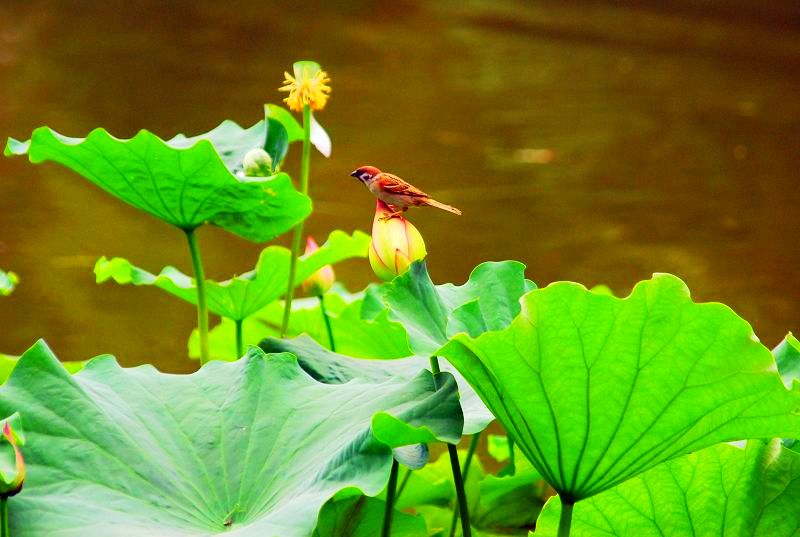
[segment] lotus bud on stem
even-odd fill
[[[264,149],[256,148],[247,152],[243,160],[243,170],[245,175],[249,177],[268,177],[273,175],[273,162],[271,156]]]
[[[335,282],[335,274],[332,265],[326,265],[317,271],[302,282],[301,286],[304,292],[310,296],[316,296],[320,303],[320,308],[326,329],[330,348],[334,353],[336,349],[331,322],[326,308],[324,296],[332,287]],[[308,236],[304,256],[307,256],[320,249],[312,236]]]
[[[2,440],[0,440],[0,456],[5,461],[14,463],[0,465],[0,537],[9,537],[9,526],[8,503],[9,498],[19,493],[22,489],[26,473],[25,462],[19,446],[25,443],[20,416],[16,413],[2,421]]]
[[[368,257],[373,270],[380,279],[388,281],[401,274],[405,273],[413,262],[424,258],[427,254],[424,240],[416,227],[403,217],[399,215],[390,218],[386,218],[394,212],[382,200],[377,200],[376,210],[372,228],[372,237]]]

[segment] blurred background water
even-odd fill
[[[479,261],[515,258],[528,264],[528,276],[541,285],[568,278],[591,286],[602,282],[621,294],[654,272],[671,272],[685,279],[697,300],[724,301],[751,322],[765,345],[774,346],[787,330],[800,328],[800,251],[797,238],[800,201],[800,4],[793,0],[762,2],[737,0],[511,1],[274,2],[150,1],[73,2],[4,0],[0,5],[0,135],[26,138],[34,127],[46,124],[67,135],[82,136],[98,125],[123,138],[144,127],[165,137],[206,131],[227,117],[248,125],[260,119],[264,102],[279,102],[282,75],[296,59],[317,59],[333,78],[333,98],[319,118],[334,139],[332,158],[313,157],[311,190],[317,207],[306,227],[321,240],[334,228],[370,230],[374,200],[348,173],[360,164],[373,164],[401,176],[465,212],[461,218],[436,210],[415,210],[410,217],[426,238],[432,275],[436,281],[462,282]],[[152,362],[165,371],[187,371],[196,367],[186,359],[186,340],[195,322],[194,308],[155,289],[95,285],[92,268],[99,255],[124,256],[153,272],[170,263],[188,272],[191,268],[182,233],[117,201],[58,165],[32,166],[23,159],[0,159],[0,268],[17,272],[22,282],[12,297],[0,299],[0,352],[19,353],[43,336],[63,360],[113,353],[126,365]],[[253,267],[261,247],[207,226],[199,232],[209,277],[224,279]],[[366,259],[337,266],[338,277],[357,290],[373,278]],[[284,169],[297,173],[299,149],[296,145]]]

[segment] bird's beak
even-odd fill
[[[358,170],[354,170],[356,171],[351,172],[350,176],[355,177],[357,177],[358,173]]]

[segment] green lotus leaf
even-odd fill
[[[719,444],[659,465],[614,488],[575,505],[570,537],[654,537],[715,536],[786,537],[798,535],[800,526],[800,454],[781,447],[777,440],[767,444],[758,440],[750,440],[744,449],[725,444]],[[536,537],[553,537],[557,535],[561,505],[558,497],[553,497],[543,511],[537,523]]]
[[[500,477],[511,476],[531,471],[536,471],[520,449],[519,445],[514,443],[512,448],[508,437],[503,435],[495,435],[489,434],[487,440],[487,451],[491,457],[502,463],[507,461],[506,465],[500,469],[497,475]]]
[[[275,172],[279,171],[281,166],[288,151],[289,145],[288,133],[284,125],[275,119],[266,118],[267,130],[267,134],[264,145],[264,149],[270,156],[272,160],[272,168]]]
[[[511,449],[507,436],[502,435],[490,434],[487,438],[487,451],[491,457],[501,463],[511,459]]]
[[[6,382],[17,365],[20,357],[0,353],[0,385]],[[83,369],[88,361],[87,359],[83,361],[62,361],[61,364],[69,373],[73,374]],[[103,357],[108,355],[97,356],[97,358]]]
[[[449,284],[435,286],[428,275],[425,262],[414,263],[407,272],[381,287],[383,300],[389,308],[389,318],[402,324],[408,332],[410,345],[415,354],[422,356],[431,356],[455,334],[462,332],[477,336],[487,331],[504,329],[520,312],[519,299],[524,293],[535,288],[535,284],[524,278],[525,265],[514,261],[482,263],[474,269],[467,283],[460,286]]]
[[[288,134],[288,142],[291,143],[303,140],[304,136],[303,127],[288,110],[280,106],[268,103],[265,107],[265,115],[268,119],[272,119],[281,123],[285,128]],[[331,153],[331,141],[329,136],[325,130],[312,113],[311,117],[310,136],[311,143],[316,147],[318,151],[326,157],[330,157]]]
[[[343,385],[320,384],[305,374],[290,354],[267,356],[255,348],[246,358],[235,362],[211,362],[192,375],[165,375],[148,366],[124,370],[111,358],[93,360],[76,376],[67,374],[45,344],[40,342],[24,354],[8,382],[0,390],[0,413],[18,411],[24,416],[28,442],[24,453],[29,470],[25,491],[9,503],[12,532],[17,537],[48,535],[54,537],[85,535],[88,528],[105,537],[156,535],[163,537],[224,534],[239,537],[304,537],[312,533],[320,507],[339,490],[355,487],[367,495],[377,495],[386,485],[392,460],[392,448],[409,443],[458,440],[462,432],[455,380],[448,374],[437,391],[431,374],[424,372],[410,382],[398,380],[374,384],[358,381]]]
[[[367,497],[363,495],[357,495],[329,501],[325,504],[320,512],[318,522],[312,537],[374,537],[381,534],[386,503],[380,499]],[[427,535],[425,521],[421,516],[395,511],[392,518],[391,537],[421,537]]]
[[[13,272],[7,272],[0,269],[0,296],[7,296],[11,294],[15,288],[19,281],[18,276]]]
[[[367,295],[361,293],[354,295],[348,293],[336,284],[324,297],[326,310],[329,316],[337,350],[348,356],[376,359],[392,359],[411,355],[406,332],[400,324],[389,321],[385,310],[371,318],[364,317]],[[287,335],[291,337],[305,333],[327,348],[329,344],[327,331],[317,297],[294,299]],[[243,340],[245,344],[255,345],[265,338],[279,336],[284,304],[277,300],[243,321]],[[210,355],[212,359],[233,360],[236,356],[234,322],[224,319],[209,332]],[[196,329],[189,340],[189,355],[193,358],[199,358],[199,342]]]
[[[263,250],[254,270],[222,282],[207,281],[206,287],[208,306],[211,312],[233,320],[242,320],[258,311],[285,293],[289,276],[290,249],[278,246],[270,246]],[[135,266],[123,258],[108,259],[103,256],[95,265],[95,273],[98,284],[111,279],[120,284],[155,286],[192,304],[197,304],[196,280],[173,267],[165,267],[157,276]],[[328,240],[317,250],[298,259],[296,272],[295,285],[300,285],[303,280],[324,266],[355,257],[366,257],[370,239],[365,233],[357,231],[350,235],[338,230],[331,233]]]
[[[309,337],[301,336],[293,339],[267,338],[260,343],[260,347],[267,353],[290,352],[296,356],[302,368],[310,375],[321,382],[332,384],[342,384],[357,380],[379,383],[392,379],[411,379],[417,376],[420,370],[430,368],[430,361],[425,357],[412,357],[389,360],[372,360],[355,358],[331,352]],[[495,419],[475,392],[459,373],[450,364],[442,363],[441,369],[452,374],[457,381],[464,420],[463,431],[465,435],[474,434],[483,430]]]
[[[674,276],[663,274],[638,284],[626,299],[592,293],[576,283],[560,282],[524,295],[521,315],[504,331],[487,333],[475,339],[460,334],[441,351],[469,382],[540,473],[567,501],[578,501],[608,489],[660,463],[718,442],[751,438],[795,437],[800,430],[800,394],[785,390],[769,350],[759,343],[749,324],[724,305],[716,303],[694,304],[684,283]]]
[[[66,137],[46,127],[35,129],[28,143],[9,139],[5,149],[5,155],[27,155],[32,163],[51,161],[64,165],[119,199],[183,230],[190,230],[208,222],[249,240],[261,242],[269,240],[292,228],[310,214],[311,204],[308,197],[296,191],[289,176],[282,173],[266,178],[248,178],[235,175],[246,152],[255,147],[263,147],[267,136],[265,120],[245,130],[232,121],[225,121],[212,131],[195,137],[177,136],[167,142],[144,129],[129,140],[116,139],[103,129],[95,129],[85,138]]]
[[[795,381],[800,382],[800,341],[790,332],[785,337],[778,346],[775,347],[772,352],[777,364],[778,370],[783,379],[786,386],[791,388]]]

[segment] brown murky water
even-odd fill
[[[295,59],[315,58],[332,74],[334,91],[329,107],[320,116],[335,142],[332,159],[312,161],[312,192],[318,203],[308,226],[318,238],[334,228],[369,230],[374,201],[347,173],[366,162],[400,174],[441,199],[464,210],[463,218],[432,210],[417,210],[411,217],[426,237],[434,279],[461,282],[479,261],[515,258],[527,263],[530,277],[541,285],[561,279],[607,284],[620,293],[657,270],[682,276],[699,299],[724,301],[752,323],[762,340],[771,347],[788,329],[800,330],[800,249],[798,245],[800,126],[800,5],[792,0],[749,2],[632,0],[620,3],[591,1],[487,2],[299,2],[265,7],[259,2],[73,2],[4,0],[0,5],[0,134],[22,137],[43,123],[76,137],[99,125],[124,138],[145,127],[164,136],[205,131],[227,117],[247,125],[259,119],[263,101],[277,101],[282,74]],[[195,321],[193,308],[154,289],[95,285],[91,266],[99,255],[120,255],[154,271],[168,263],[190,270],[183,234],[126,206],[56,165],[33,166],[22,160],[0,159],[0,267],[16,271],[23,281],[14,296],[0,300],[0,352],[18,353],[43,336],[63,359],[80,359],[107,352],[129,365],[150,361],[170,372],[194,368],[185,358],[185,341]],[[223,279],[252,267],[261,248],[214,229],[199,232],[210,277]],[[341,265],[337,273],[355,289],[370,281],[367,261]],[[297,169],[297,150],[286,170]]]

